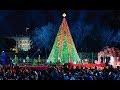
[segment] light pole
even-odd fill
[[[41,61],[40,60],[40,49],[38,49],[39,54],[38,61],[39,65]]]
[[[92,61],[94,64],[93,55],[93,51],[92,54]]]
[[[15,53],[18,53],[18,38],[16,34],[16,40],[15,38],[16,44],[16,48]]]
[[[26,35],[27,37],[27,32],[29,29],[30,28],[26,28]]]

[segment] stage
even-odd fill
[[[76,66],[80,67],[93,68],[93,67],[104,68],[105,66],[105,64],[103,63],[99,64],[72,64],[69,66],[70,68],[73,67],[78,67]],[[30,69],[39,70],[46,70],[50,67],[52,66],[21,66],[20,67],[29,69],[28,68]],[[59,67],[60,67],[60,66],[59,65]]]
[[[20,66],[20,67],[28,69],[41,70],[47,70],[48,68],[48,66]]]
[[[73,64],[73,66],[84,67],[90,68],[97,67],[105,67],[105,64],[103,63],[99,64],[95,64],[89,63],[91,64]]]

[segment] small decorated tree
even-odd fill
[[[15,57],[13,61],[14,66],[15,65],[18,64],[18,58],[16,54]]]
[[[28,56],[28,54],[26,58],[26,63],[29,63],[29,59],[30,60]]]
[[[38,60],[34,59],[33,60],[32,66],[37,66],[37,61]]]

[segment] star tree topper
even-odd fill
[[[64,14],[61,16],[66,17],[66,13],[62,13]]]

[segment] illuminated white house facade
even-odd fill
[[[19,51],[27,51],[31,49],[32,41],[29,36],[19,36],[15,37],[10,37],[8,38],[13,38],[16,42],[15,50],[17,54],[18,52]]]
[[[24,37],[18,37],[16,38],[16,42],[18,49],[23,51],[27,51],[31,49],[31,42],[30,37],[22,36]]]

